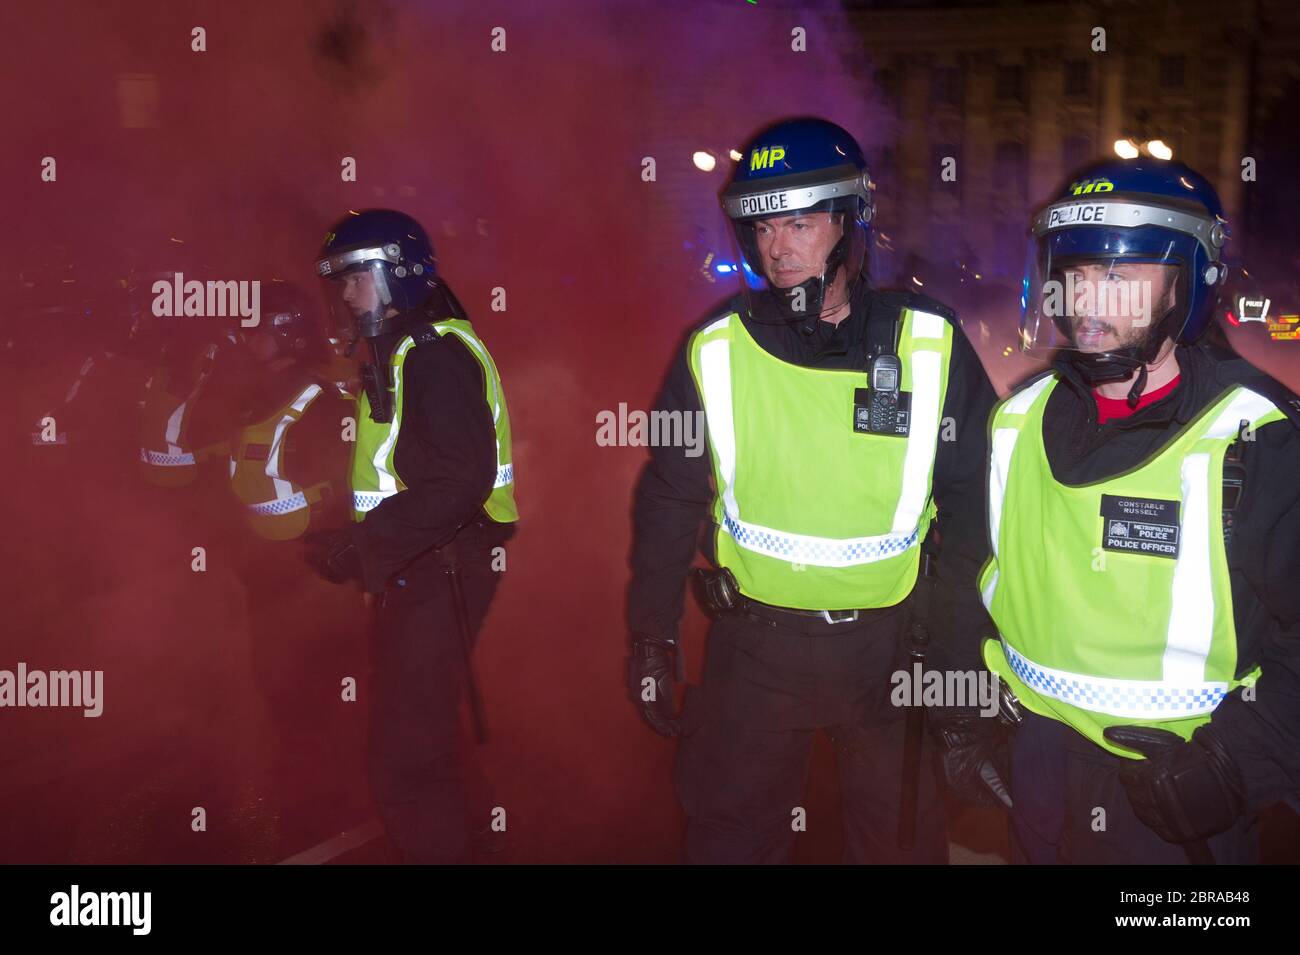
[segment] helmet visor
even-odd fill
[[[866,264],[872,206],[870,173],[849,163],[829,170],[779,176],[763,181],[736,181],[722,194],[722,204],[731,226],[745,303],[751,317],[770,316],[777,322],[814,320],[847,304]]]
[[[379,334],[388,313],[394,304],[393,297],[382,260],[370,259],[337,271],[322,272],[322,281],[327,307],[329,339],[345,342],[345,350],[350,350],[358,337],[369,337]]]
[[[1161,207],[1125,201],[1068,201],[1048,207],[1034,219],[1034,234],[1030,239],[1022,290],[1020,332],[1022,349],[1041,355],[1065,348],[1097,354],[1144,348],[1156,337],[1178,337],[1190,313],[1189,287],[1193,266],[1207,258],[1205,249],[1210,246],[1213,221]]]
[[[851,298],[864,269],[868,242],[868,227],[865,218],[854,209],[855,201],[835,200],[811,208],[777,215],[730,220],[738,262],[743,277],[742,290],[750,314],[756,317],[775,314],[785,321],[819,317],[843,307]]]

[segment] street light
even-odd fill
[[[1155,158],[1166,161],[1172,159],[1173,152],[1171,148],[1160,139],[1156,139],[1140,142],[1130,138],[1115,140],[1114,151],[1120,158],[1127,159],[1137,158],[1142,152]]]
[[[1115,153],[1122,159],[1131,159],[1136,158],[1139,154],[1139,148],[1131,139],[1120,139],[1115,141],[1114,146]]]
[[[693,161],[695,166],[702,171],[709,172],[715,168],[716,160],[712,154],[706,151],[698,151],[693,154]]]
[[[1172,159],[1173,154],[1172,149],[1161,140],[1156,139],[1148,142],[1145,145],[1146,150],[1154,157],[1166,161]]]

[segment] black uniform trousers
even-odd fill
[[[816,730],[825,728],[835,740],[841,792],[845,863],[945,863],[948,857],[943,807],[926,740],[922,756],[915,847],[906,853],[897,847],[902,756],[906,709],[890,705],[891,673],[908,669],[904,639],[908,616],[906,604],[865,613],[855,622],[830,624],[818,618],[776,627],[736,611],[716,619],[709,633],[702,690],[688,697],[684,713],[685,730],[674,767],[677,791],[688,818],[686,857],[690,863],[781,863],[791,861]]]
[[[415,561],[380,597],[372,633],[372,694],[369,739],[369,772],[372,791],[391,840],[409,863],[449,863],[465,861],[470,847],[472,787],[478,773],[473,741],[462,712],[466,691],[466,662],[444,552],[433,552]],[[472,525],[461,531],[455,542],[471,635],[475,639],[496,590],[499,576],[492,568],[492,545]]]
[[[1014,735],[1011,748],[1012,832],[1012,862],[1036,864],[1188,864],[1184,847],[1163,840],[1134,814],[1118,773],[1124,758],[1107,752],[1064,723],[1026,712]],[[1258,817],[1248,813],[1232,828],[1206,841],[1219,864],[1249,864],[1259,861]]]

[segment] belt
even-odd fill
[[[484,540],[488,534],[501,526],[485,515],[462,526],[455,537],[441,547],[427,551],[415,558],[396,579],[391,579],[390,586],[405,587],[415,580],[427,578],[432,575],[440,575],[451,566],[459,564],[465,559],[482,558],[489,553],[484,548],[484,544],[493,543],[491,539]]]
[[[823,632],[841,625],[866,622],[874,617],[885,616],[898,607],[834,610],[810,610],[780,607],[763,603],[743,595],[739,595],[735,612],[772,627],[784,627],[805,632]]]

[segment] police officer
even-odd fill
[[[230,486],[242,504],[247,525],[256,538],[268,541],[296,540],[304,536],[312,525],[327,527],[348,518],[347,462],[337,459],[349,447],[342,439],[347,419],[354,412],[353,398],[326,376],[332,370],[323,323],[307,293],[289,282],[263,282],[260,323],[239,333],[261,371],[256,392],[249,396],[244,412],[245,423],[232,443],[230,459]],[[303,460],[296,469],[294,458]]]
[[[1300,778],[1300,593],[1295,584],[1300,566],[1300,399],[1227,349],[1221,335],[1206,334],[1221,282],[1227,226],[1213,186],[1186,165],[1145,158],[1102,163],[1086,169],[1035,218],[1021,332],[1026,348],[1057,353],[1050,371],[1032,379],[997,407],[991,429],[990,518],[993,553],[979,583],[999,636],[983,645],[988,666],[1006,681],[1021,718],[1010,755],[1016,857],[1033,862],[1248,862],[1258,858],[1256,811],[1294,791]]]
[[[981,365],[946,307],[918,295],[873,291],[864,274],[873,208],[868,171],[860,147],[844,129],[818,118],[779,122],[750,142],[721,201],[739,243],[742,293],[693,331],[669,373],[655,410],[704,416],[712,454],[692,456],[688,448],[656,447],[636,491],[628,622],[632,639],[627,683],[643,717],[659,734],[681,736],[675,769],[678,792],[689,818],[686,853],[689,862],[788,862],[816,729],[829,729],[839,749],[846,860],[940,862],[948,858],[942,808],[928,759],[909,807],[900,797],[908,719],[890,700],[892,674],[907,668],[913,590],[929,593],[930,664],[947,667],[962,664],[949,651],[966,645],[969,669],[979,666],[972,632],[956,637],[954,621],[981,616],[972,588],[983,555],[984,420],[995,398]],[[677,631],[697,535],[706,516],[713,521],[703,548],[714,568],[699,578],[714,620],[709,634],[702,691],[688,690],[680,716],[672,692],[681,670]],[[917,587],[923,544],[938,545],[937,524],[945,525],[938,576]],[[899,818],[907,810],[921,820],[911,840],[900,839]]]
[[[240,546],[240,581],[244,584],[253,681],[267,710],[260,725],[264,746],[259,755],[268,757],[284,855],[320,838],[320,811],[341,805],[348,780],[336,770],[350,751],[345,738],[353,723],[339,687],[344,676],[359,676],[365,660],[354,636],[363,623],[361,603],[310,574],[289,548],[312,531],[345,524],[350,514],[348,428],[355,418],[355,398],[339,387],[319,302],[294,283],[275,280],[261,282],[260,323],[238,333],[258,372],[245,395],[242,425],[230,441],[229,486],[243,514],[245,531]]]
[[[131,339],[141,353],[153,346],[156,350],[140,406],[138,472],[145,485],[155,488],[201,487],[195,497],[221,493],[221,469],[229,453],[228,439],[253,372],[249,356],[239,340],[237,323],[194,317],[161,319],[151,314],[154,283],[172,284],[176,272],[142,272],[130,278]]]
[[[324,575],[339,582],[358,578],[367,593],[379,595],[374,639],[370,755],[371,784],[390,836],[409,862],[448,862],[464,859],[468,848],[471,808],[466,778],[473,751],[461,730],[460,703],[473,685],[469,661],[473,639],[495,591],[504,550],[516,517],[509,417],[497,367],[445,281],[437,273],[433,249],[423,228],[408,215],[384,209],[347,216],[327,236],[317,266],[367,345],[351,472],[353,526],[312,539],[308,555]]]

